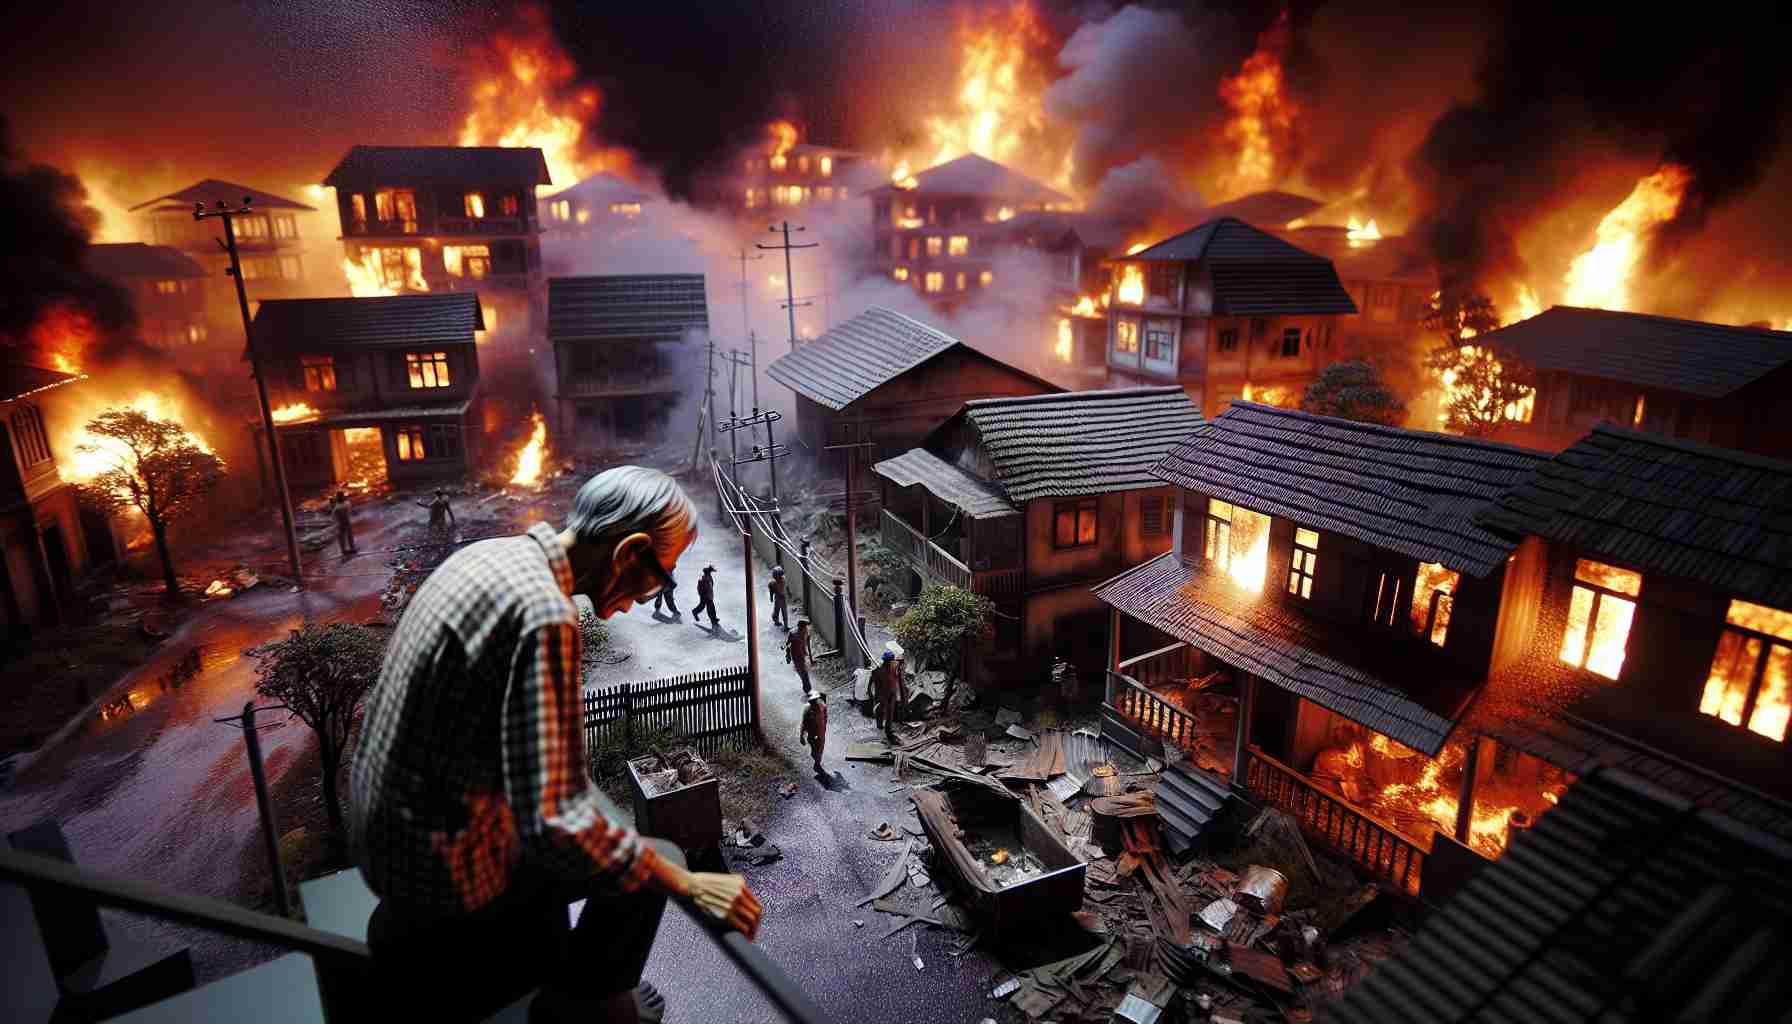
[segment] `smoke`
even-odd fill
[[[1129,238],[1141,235],[1154,238],[1176,233],[1194,223],[1205,205],[1199,193],[1179,182],[1171,170],[1156,156],[1147,156],[1110,170],[1095,188],[1087,205],[1088,211],[1113,223]]]

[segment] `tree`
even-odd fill
[[[1468,342],[1502,326],[1496,309],[1487,296],[1449,289],[1432,299],[1422,319],[1424,326],[1438,336],[1441,343],[1427,354],[1425,364],[1443,386],[1442,412],[1444,429],[1470,436],[1488,436],[1515,419],[1522,419],[1534,397],[1534,372],[1513,355],[1485,342],[1474,344]]]
[[[1301,402],[1301,410],[1310,413],[1390,426],[1402,426],[1406,415],[1406,405],[1383,383],[1376,365],[1366,361],[1347,361],[1328,365],[1308,387]]]
[[[1444,345],[1458,348],[1472,338],[1491,332],[1501,326],[1497,311],[1490,299],[1483,295],[1453,288],[1435,293],[1422,316],[1421,321],[1426,330],[1440,336]]]
[[[365,626],[338,622],[325,625],[309,624],[257,652],[257,693],[280,702],[319,736],[324,804],[333,836],[339,841],[344,836],[344,819],[338,789],[338,779],[355,710],[380,673],[385,643],[383,632]]]
[[[161,562],[167,595],[174,598],[179,590],[167,541],[167,527],[190,512],[224,478],[224,460],[201,447],[177,422],[155,419],[134,408],[109,409],[86,423],[87,433],[101,440],[77,445],[77,452],[103,454],[111,466],[80,486],[82,496],[109,515],[135,507],[148,521]]]
[[[963,658],[968,644],[991,638],[994,604],[988,598],[951,585],[928,585],[917,601],[896,623],[893,630],[897,640],[915,658],[917,674],[925,668],[939,668],[947,673],[947,686],[942,706],[948,708],[963,667]]]

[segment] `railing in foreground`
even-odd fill
[[[1107,703],[1121,714],[1141,727],[1142,731],[1183,749],[1193,749],[1199,725],[1198,720],[1183,708],[1168,701],[1127,675],[1109,670],[1108,674]]]
[[[1426,852],[1391,826],[1354,807],[1347,802],[1315,786],[1309,779],[1252,746],[1248,752],[1246,785],[1251,792],[1293,815],[1308,834],[1399,890],[1417,896]]]
[[[82,896],[101,906],[133,912],[312,955],[327,964],[353,969],[363,969],[372,962],[371,951],[365,943],[208,897],[184,893],[155,884],[92,871],[73,865],[0,846],[0,881],[18,884],[31,893],[41,889]],[[820,1024],[828,1019],[810,997],[755,944],[699,911],[687,898],[673,900],[792,1022]],[[334,1014],[326,1010],[326,1016],[338,1020],[357,1019],[351,1008],[338,1008]]]

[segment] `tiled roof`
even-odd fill
[[[983,399],[967,402],[958,416],[970,423],[994,466],[995,480],[1011,500],[1019,504],[1036,498],[1105,493],[1163,486],[1152,470],[1159,460],[1202,423],[1200,413],[1179,385]],[[952,430],[950,421],[941,431]]]
[[[262,300],[253,322],[254,335],[263,352],[296,351],[307,347],[386,346],[474,343],[474,331],[486,329],[477,293],[453,292],[358,298],[325,298]]]
[[[91,244],[85,251],[85,263],[90,271],[112,280],[141,279],[192,279],[206,277],[204,269],[187,255],[172,247],[139,243]]]
[[[316,208],[283,197],[231,182],[214,179],[205,179],[181,190],[143,202],[131,207],[132,212],[160,204],[189,208],[196,202],[204,202],[209,208],[221,200],[234,207],[246,196],[250,198],[252,210],[283,209],[312,211]]]
[[[1725,396],[1792,362],[1792,332],[1726,325],[1607,310],[1559,306],[1486,335],[1489,340],[1533,367],[1709,397]]]
[[[354,145],[322,183],[334,187],[356,187],[370,185],[445,185],[480,184],[553,185],[542,150],[532,147],[369,146]]]
[[[1792,463],[1601,424],[1582,440],[1544,462],[1477,515],[1481,523],[1498,530],[1533,534],[1570,546],[1584,554],[1640,569],[1700,582],[1731,595],[1780,607],[1792,607]]]
[[[959,345],[974,352],[968,345],[936,329],[883,307],[871,306],[864,312],[835,326],[820,337],[775,360],[766,368],[769,377],[827,408],[838,411],[901,374]],[[1055,385],[1039,379],[1042,389],[1055,389]],[[1015,374],[1037,380],[1023,371],[1010,367]]]
[[[1263,228],[1280,228],[1325,206],[1324,202],[1310,197],[1282,191],[1262,191],[1209,207],[1203,214],[1209,219],[1232,217]]]
[[[1087,247],[1110,250],[1120,247],[1127,235],[1126,225],[1119,219],[1087,213],[1039,210],[1020,213],[1008,220],[973,226],[972,231],[980,237],[1027,242],[1049,250],[1067,238],[1073,237]]]
[[[648,202],[655,199],[654,195],[613,174],[600,172],[546,197],[545,202],[566,199],[605,204],[616,202]]]
[[[550,278],[548,302],[548,338],[553,343],[624,341],[678,342],[685,339],[689,330],[708,330],[706,280],[703,274],[658,274]]]
[[[1784,969],[1792,953],[1792,848],[1619,770],[1602,769],[1582,778],[1530,829],[1518,835],[1500,860],[1485,867],[1394,956],[1352,989],[1321,1018],[1346,1024],[1533,1020],[1618,1022],[1784,1020],[1792,999],[1792,973]]]
[[[1226,412],[1204,424],[1159,463],[1157,474],[1179,485],[1261,513],[1285,518],[1480,577],[1498,567],[1516,546],[1521,533],[1499,533],[1476,521],[1475,512],[1519,482],[1548,458],[1544,453],[1450,435],[1388,427],[1236,401]]]
[[[957,507],[972,518],[992,518],[1018,514],[1019,510],[1002,495],[999,489],[922,448],[913,448],[899,456],[876,463],[872,468],[874,472],[900,486],[920,485],[942,501]]]
[[[9,401],[21,398],[83,379],[82,375],[72,374],[12,361],[0,361],[0,401]]]
[[[1222,217],[1206,221],[1125,258],[1130,260],[1203,261],[1210,263],[1325,263],[1325,258],[1306,251],[1271,233],[1252,226],[1234,217]]]
[[[1357,313],[1357,309],[1330,260],[1299,248],[1284,239],[1234,218],[1213,219],[1120,260],[1161,261],[1199,261],[1209,270],[1213,281],[1213,310],[1216,315],[1316,315]]]
[[[936,194],[971,195],[1027,203],[1069,204],[1069,197],[1019,172],[996,162],[974,154],[968,154],[913,175],[917,186],[912,189],[901,189],[891,184],[874,191],[880,193],[923,195]]]
[[[1099,599],[1232,665],[1427,754],[1437,753],[1478,687],[1427,646],[1391,642],[1382,650],[1364,646],[1360,629],[1350,629],[1307,615],[1276,600],[1243,591],[1223,575],[1186,562],[1173,550],[1092,588]],[[1416,683],[1412,691],[1401,689],[1395,681]]]

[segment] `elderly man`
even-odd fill
[[[467,1019],[483,1010],[475,993],[496,990],[516,995],[539,985],[530,1020],[627,1021],[658,1019],[665,1003],[641,976],[668,894],[691,898],[704,912],[751,936],[757,929],[761,906],[738,876],[689,872],[675,846],[642,838],[624,824],[589,778],[583,739],[578,613],[572,596],[584,595],[604,619],[670,585],[670,569],[697,534],[694,508],[675,482],[659,471],[631,466],[608,470],[583,485],[563,531],[539,523],[523,535],[477,542],[452,555],[417,589],[391,639],[379,680],[369,698],[351,774],[351,838],[355,861],[382,902],[368,929],[385,985],[416,1019]],[[565,935],[568,903],[586,900],[576,929]]]

